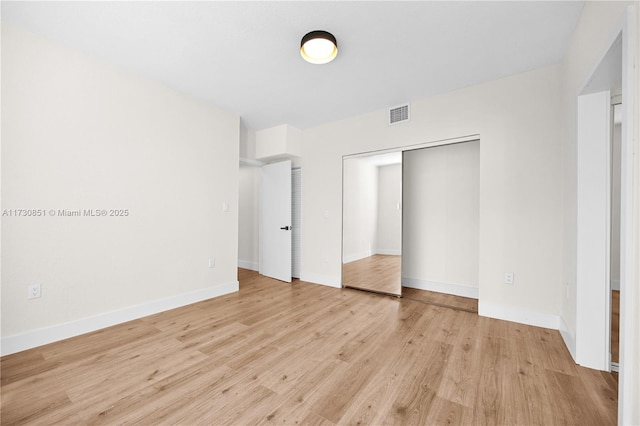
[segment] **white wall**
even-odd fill
[[[561,155],[558,93],[560,89],[560,66],[553,66],[413,102],[411,122],[393,126],[387,126],[386,109],[313,128],[303,130],[303,157],[304,169],[302,219],[302,279],[332,286],[340,286],[341,202],[341,164],[343,155],[386,149],[469,135],[479,134],[482,147],[480,154],[479,290],[481,314],[509,318],[525,322],[557,327],[559,315],[562,271],[561,250],[562,221],[561,208]],[[503,285],[503,272],[514,272],[515,285]]]
[[[2,217],[2,350],[6,353],[227,292],[237,289],[238,157],[239,117],[207,104],[53,44],[39,37],[2,25],[2,209],[45,209],[46,217]],[[54,217],[47,212],[62,209],[128,209],[127,217]],[[27,285],[40,282],[43,297],[27,301]],[[208,259],[216,258],[215,269],[208,268]],[[229,204],[229,212],[223,212],[222,203]]]
[[[256,160],[256,132],[246,128],[241,122],[240,133],[239,151],[240,161],[239,176],[238,233],[238,266],[243,268],[257,271],[259,267],[259,201],[260,179],[260,167],[263,163]]]
[[[238,239],[238,266],[243,268],[257,271],[259,267],[259,208],[260,168],[255,166],[240,166],[239,172]]]
[[[371,256],[377,246],[377,233],[378,173],[377,167],[360,158],[344,159],[344,225],[343,262],[347,263]],[[305,196],[303,179],[302,202],[302,209],[304,218],[304,210]],[[304,226],[302,232],[302,240],[307,239]]]
[[[392,164],[394,165],[378,166],[378,187],[377,226],[377,242],[375,254],[400,255],[402,250],[402,208],[398,209],[398,204],[402,203],[402,164]]]
[[[403,159],[404,175],[404,194],[403,279],[404,285],[428,289],[445,288],[449,285],[478,288],[479,191],[480,145],[477,141],[406,151]]]

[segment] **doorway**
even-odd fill
[[[578,98],[577,196],[576,347],[576,362],[582,366],[607,371],[612,370],[612,358],[620,352],[615,349],[619,347],[619,322],[614,324],[613,306],[624,300],[624,292],[612,292],[616,282],[620,285],[622,243],[621,238],[622,215],[621,206],[624,195],[621,191],[622,177],[622,106],[618,110],[618,122],[616,127],[615,110],[612,99],[620,100],[622,91],[622,36],[618,35]],[[612,142],[617,134],[618,142]]]
[[[620,196],[621,178],[621,149],[622,109],[621,96],[613,96],[612,103],[611,162],[611,184],[610,194],[611,198],[610,249],[610,274],[609,278],[611,291],[611,317],[610,324],[611,328],[610,337],[611,371],[619,371],[620,301],[620,224],[621,202]]]
[[[622,424],[629,423],[637,406],[632,399],[638,375],[637,352],[634,346],[633,324],[637,324],[637,315],[633,308],[633,298],[626,296],[634,294],[634,273],[635,259],[633,226],[634,208],[634,177],[636,161],[634,157],[634,128],[637,124],[637,112],[633,100],[635,96],[635,72],[637,37],[636,9],[628,7],[620,22],[619,30],[613,37],[608,49],[601,58],[578,97],[578,103],[586,95],[600,91],[612,90],[614,80],[608,79],[607,69],[614,70],[621,81],[620,92],[622,100],[620,191],[620,302],[618,421]],[[610,322],[610,304],[601,305],[596,301],[611,297],[608,273],[598,285],[589,285],[576,274],[576,311],[575,358],[577,363],[587,366],[583,361],[591,352],[607,363],[597,362],[591,368],[608,371],[611,367],[609,356],[611,342],[600,334],[596,335],[590,321],[594,316],[599,323],[595,329],[599,334],[602,322]],[[600,115],[582,116],[578,113],[578,162],[579,166],[583,141],[580,135],[581,129],[588,127],[591,120],[610,123],[608,117],[611,113],[610,99],[607,99],[607,106]],[[579,269],[585,260],[581,252],[593,247],[600,248],[604,242],[609,250],[609,240],[603,240],[592,246],[583,241],[578,227],[577,238],[577,264]],[[589,211],[580,205],[580,188],[589,187],[586,174],[581,175],[578,167],[578,203],[577,214],[578,218]],[[599,159],[608,166],[610,151],[606,149],[606,155]],[[599,307],[595,311],[589,308],[595,303]],[[606,134],[602,140],[607,141],[611,134]],[[607,222],[601,224],[610,232]],[[610,333],[611,329],[605,327],[606,332]],[[608,207],[605,211],[610,214]],[[610,260],[607,255],[606,262]]]
[[[258,270],[260,274],[286,282],[291,282],[293,278],[300,278],[301,228],[301,180],[302,172],[300,167],[292,167],[292,161],[288,160],[260,166],[260,174],[259,253],[259,263]]]
[[[397,152],[359,154],[343,158],[343,257],[342,286],[400,296],[409,291],[418,300],[440,300],[442,294],[464,297],[468,310],[477,312],[479,262],[479,185],[480,143],[478,137],[466,137],[400,148]],[[387,180],[386,175],[394,175],[393,180]]]
[[[291,234],[292,212],[291,160],[268,164],[261,167],[261,178],[260,201],[261,210],[260,221],[260,274],[282,281],[291,282],[292,276],[292,238]]]

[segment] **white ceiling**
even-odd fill
[[[182,2],[154,1],[130,2],[13,2],[1,1],[2,20],[51,39],[61,44],[115,64],[239,114],[247,127],[258,130],[285,123],[304,128],[375,110],[399,105],[432,95],[561,62],[583,6],[583,1],[442,2],[412,1],[229,2],[209,1]],[[338,39],[339,53],[337,59],[327,65],[310,65],[299,56],[299,44],[303,34],[316,29],[331,31]]]

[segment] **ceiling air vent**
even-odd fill
[[[389,125],[392,125],[407,121],[409,121],[409,104],[388,109],[389,110]]]

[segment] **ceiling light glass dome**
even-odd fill
[[[315,64],[324,64],[333,60],[337,55],[338,50],[336,38],[331,33],[324,31],[311,31],[302,38],[300,50],[301,56],[308,62]]]

